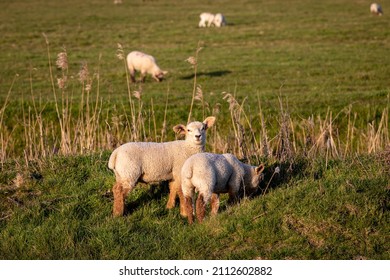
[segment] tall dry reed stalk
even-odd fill
[[[229,110],[234,133],[234,137],[236,140],[236,145],[234,149],[237,154],[242,158],[247,160],[250,162],[251,158],[255,157],[256,161],[258,162],[261,155],[260,146],[257,140],[259,136],[256,136],[254,127],[252,125],[254,118],[249,115],[245,112],[245,103],[248,98],[244,98],[240,105],[239,103],[233,94],[229,93],[223,92],[223,99],[226,100],[229,105]]]
[[[136,125],[135,106],[134,102],[133,102],[130,83],[129,71],[127,65],[125,53],[123,47],[119,42],[117,45],[118,46],[117,51],[117,58],[122,61],[123,61],[123,65],[125,70],[126,76],[126,81],[128,93],[128,99],[130,111],[131,121],[127,123],[131,124],[130,125],[129,127],[130,129],[129,133],[132,138],[131,141],[135,141],[139,140],[138,137]],[[127,114],[126,117],[127,119]]]
[[[165,107],[164,111],[164,115],[162,127],[161,132],[161,142],[165,141],[166,139],[167,127],[167,123],[166,119],[167,115],[168,103],[169,90],[168,88],[167,93]]]
[[[101,54],[99,60],[98,72],[93,75],[90,74],[87,62],[83,62],[80,71],[76,74],[81,85],[81,100],[80,104],[74,104],[72,96],[68,92],[68,84],[70,81],[68,73],[68,54],[64,47],[62,52],[58,53],[56,63],[57,68],[60,72],[60,76],[57,80],[59,95],[55,86],[53,69],[51,58],[50,46],[48,38],[44,35],[47,48],[48,63],[55,108],[60,131],[59,148],[55,147],[57,142],[55,136],[51,144],[54,146],[51,153],[59,153],[64,155],[89,152],[94,150],[98,146],[97,142],[105,137],[99,136],[100,124],[100,119],[102,107],[102,102],[100,99],[100,77],[100,68]],[[47,148],[43,149],[44,144],[43,130],[42,111],[38,112],[35,102],[34,94],[31,88],[32,100],[35,114],[35,118],[38,122],[40,129],[40,136],[43,155],[48,152]],[[92,97],[93,83],[96,79],[97,84],[96,89],[96,95],[94,101]],[[34,130],[31,120],[31,115],[29,114],[27,119],[28,123],[27,128]],[[77,110],[77,119],[72,114],[73,110]],[[53,128],[53,132],[57,129]]]
[[[197,83],[197,78],[198,60],[198,56],[199,52],[203,49],[202,44],[204,44],[200,41],[199,40],[198,45],[195,54],[195,56],[192,56],[186,59],[186,61],[190,64],[191,64],[194,69],[194,79],[193,86],[192,97],[187,122],[188,124],[191,120],[193,107],[196,95]]]
[[[378,124],[377,127],[374,121],[367,124],[367,128],[365,134],[364,132],[362,137],[366,139],[367,147],[367,151],[369,154],[378,152],[384,149],[389,142],[389,126],[388,107],[383,110],[382,114],[381,119]]]
[[[64,51],[58,54],[56,63],[57,67],[61,70],[61,77],[57,79],[57,84],[61,93],[61,98],[62,99],[58,100],[57,91],[55,86],[52,62],[50,48],[50,44],[47,36],[43,33],[45,39],[47,51],[49,73],[53,96],[54,96],[54,103],[60,128],[61,137],[60,138],[60,145],[59,149],[62,154],[71,154],[70,123],[69,125],[70,115],[69,100],[66,91],[68,65],[66,49],[64,47]]]
[[[294,135],[292,125],[292,121],[289,112],[284,107],[283,100],[282,102],[281,96],[278,97],[279,103],[279,125],[280,129],[277,137],[276,152],[276,157],[279,161],[284,162],[289,161],[293,159],[295,153],[293,148],[294,146],[291,135]]]
[[[245,133],[243,128],[240,122],[241,120],[242,107],[236,99],[234,95],[230,93],[223,92],[223,98],[229,105],[229,109],[232,127],[233,127],[235,143],[234,148],[234,153],[239,155],[239,157],[243,158],[247,158],[247,151],[245,148]],[[243,104],[245,101],[244,99]]]
[[[37,157],[40,153],[42,156],[46,156],[45,148],[42,149],[42,145],[39,145],[39,143],[42,143],[42,139],[37,141],[36,136],[42,134],[43,134],[41,129],[39,129],[39,133],[37,130],[37,124],[42,129],[43,125],[41,121],[40,115],[35,104],[35,97],[33,103],[34,112],[30,106],[27,113],[25,110],[23,105],[22,108],[22,113],[24,133],[25,145],[24,154],[25,158],[32,158]],[[24,99],[22,96],[22,103],[24,103],[23,100]],[[31,71],[30,73],[30,81],[31,79]]]
[[[266,124],[261,104],[260,97],[261,96],[257,95],[258,101],[259,114],[261,131],[260,130],[259,137],[259,141],[261,144],[259,148],[259,154],[264,157],[268,158],[272,155],[272,151],[270,145],[270,143],[268,137],[268,133]]]
[[[12,131],[9,131],[6,126],[4,120],[6,109],[8,105],[10,96],[14,85],[16,80],[19,75],[17,74],[16,74],[13,79],[7,94],[4,102],[0,110],[0,143],[1,147],[0,152],[0,159],[2,166],[7,156],[7,151],[9,148],[8,144],[9,145],[12,133]]]

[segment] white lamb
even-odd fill
[[[200,17],[199,27],[209,27],[213,24],[214,20],[214,14],[208,13],[202,13],[201,12]]]
[[[181,168],[187,158],[196,153],[204,152],[206,137],[206,130],[214,125],[215,117],[208,117],[202,122],[197,121],[189,123],[187,126],[182,125],[178,125],[173,128],[175,132],[185,135],[185,140],[179,140],[161,143],[143,142],[132,142],[124,144],[113,151],[109,159],[108,167],[115,171],[116,181],[113,187],[114,202],[113,211],[113,216],[122,216],[124,213],[125,200],[129,192],[135,187],[138,182],[151,183],[165,181],[170,181],[169,185],[170,191],[167,207],[169,209],[175,206],[176,195],[179,195],[180,201],[180,211],[181,215],[186,216],[186,211],[180,185]]]
[[[195,190],[199,193],[196,203],[196,214],[198,222],[202,222],[205,215],[205,207],[211,199],[211,212],[213,215],[217,214],[219,206],[219,193],[229,193],[229,202],[236,202],[239,198],[240,191],[248,191],[256,189],[259,185],[261,179],[261,175],[264,168],[263,164],[257,167],[242,163],[233,154],[222,154],[201,153],[193,155],[185,161],[181,171],[182,187],[189,224],[193,224],[193,199]]]
[[[381,16],[383,13],[382,7],[378,4],[376,3],[372,3],[370,7],[370,10],[372,14],[379,15]]]
[[[137,71],[141,72],[141,77],[140,80],[144,83],[146,74],[149,74],[158,82],[162,81],[164,77],[168,72],[166,71],[162,71],[156,63],[156,61],[154,57],[150,55],[143,53],[139,51],[131,51],[127,56],[127,64],[130,74],[132,82],[135,82],[135,72]]]

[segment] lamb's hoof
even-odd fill
[[[124,207],[119,207],[121,206],[114,205],[113,212],[113,217],[120,217],[124,215]]]
[[[113,212],[113,216],[114,218],[121,217],[123,216],[123,212]]]
[[[168,201],[167,205],[167,209],[171,209],[175,207],[175,203],[173,201],[173,203]]]
[[[180,211],[180,215],[184,218],[187,218],[188,216],[187,212],[183,211]]]

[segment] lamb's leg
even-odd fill
[[[189,224],[193,224],[194,215],[193,214],[193,201],[192,197],[186,197],[184,198],[185,200],[185,204],[186,210],[188,214],[188,216],[187,214]]]
[[[184,197],[183,192],[182,192],[180,183],[177,183],[176,179],[175,181],[170,181],[169,186],[170,190],[169,197],[166,207],[168,208],[166,209],[171,209],[175,207],[175,204],[176,196],[179,196],[180,204],[180,213],[183,217],[187,217],[187,213],[184,201]]]
[[[187,209],[186,209],[185,205],[185,201],[183,193],[181,187],[179,187],[177,191],[178,197],[179,195],[180,205],[180,213],[182,217],[187,217],[188,215]]]
[[[131,190],[132,188],[130,187],[124,188],[122,184],[118,182],[114,184],[113,189],[114,200],[113,209],[113,216],[116,217],[123,216],[124,212],[125,205],[125,201],[128,194]]]
[[[112,190],[113,190],[114,199],[113,208],[113,215],[114,217],[123,216],[124,212],[124,194],[123,187],[121,183],[117,182],[118,183],[115,183]]]
[[[145,82],[146,73],[141,72],[140,82],[143,83]]]
[[[175,201],[177,192],[175,185],[173,181],[172,181],[170,182],[169,183],[169,198],[166,207],[167,209],[171,209],[175,207]]]
[[[136,83],[135,76],[135,71],[133,70],[128,71],[130,72],[130,76],[132,83]]]
[[[205,216],[205,205],[204,198],[202,194],[199,194],[196,203],[196,214],[198,222],[201,223],[203,220]]]
[[[216,215],[218,212],[219,207],[220,203],[219,198],[219,194],[217,194],[213,193],[211,197],[211,215]]]
[[[239,202],[239,194],[237,192],[229,191],[229,195],[228,204],[235,204]]]

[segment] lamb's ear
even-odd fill
[[[168,74],[168,71],[162,71],[163,74],[166,75]]]
[[[173,127],[174,132],[178,134],[182,134],[185,135],[186,133],[186,126],[185,126],[181,124],[177,125]]]
[[[255,168],[256,175],[257,174],[261,174],[263,172],[264,168],[264,164],[260,164],[259,166]]]
[[[205,124],[205,129],[209,129],[208,128],[213,126],[215,122],[216,118],[212,116],[208,117],[202,122]]]

